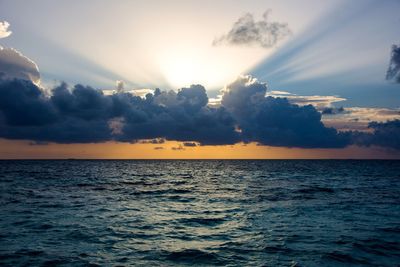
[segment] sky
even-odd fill
[[[90,0],[86,1],[14,0],[0,0],[0,158],[258,158],[400,158],[400,2],[395,0],[313,1],[121,1]]]

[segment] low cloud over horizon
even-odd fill
[[[150,143],[162,144],[166,140],[183,142],[183,146],[192,147],[199,145],[229,145],[241,142],[255,142],[261,145],[306,148],[341,148],[354,144],[362,146],[376,145],[395,149],[399,149],[400,121],[396,120],[385,122],[370,122],[370,132],[338,132],[335,128],[326,127],[321,120],[321,113],[312,105],[301,106],[290,103],[288,99],[266,96],[267,85],[258,81],[250,76],[240,76],[237,80],[227,86],[223,91],[221,105],[217,108],[208,106],[208,98],[205,88],[200,85],[194,85],[177,91],[162,91],[157,89],[152,93],[148,93],[144,98],[121,92],[106,96],[100,91],[88,86],[76,85],[70,89],[65,82],[51,90],[50,97],[31,81],[19,79],[0,79],[0,137],[8,139],[24,139],[39,142],[70,143],[94,143],[112,141],[135,143],[145,139],[158,140]]]

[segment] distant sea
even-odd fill
[[[144,161],[126,160],[75,160],[35,161],[22,160],[18,161],[0,161],[0,266],[400,266],[400,161],[310,160],[270,160],[262,161],[240,160],[148,160]]]

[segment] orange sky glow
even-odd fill
[[[386,149],[375,147],[368,148],[364,147],[351,146],[344,149],[308,149],[279,147],[259,146],[255,143],[218,146],[208,146],[186,147],[182,146],[179,142],[168,141],[162,144],[144,144],[138,143],[134,144],[110,142],[93,144],[44,144],[46,145],[34,144],[29,141],[15,141],[0,139],[0,159],[65,159],[69,158],[84,159],[350,159],[400,159],[400,152],[393,151]],[[154,149],[157,147],[162,147],[162,149]],[[180,147],[184,149],[174,149]]]

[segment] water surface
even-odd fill
[[[400,161],[303,161],[299,160],[255,161],[120,161],[67,161],[0,161],[0,266],[133,266],[217,266],[398,266],[400,262]]]

